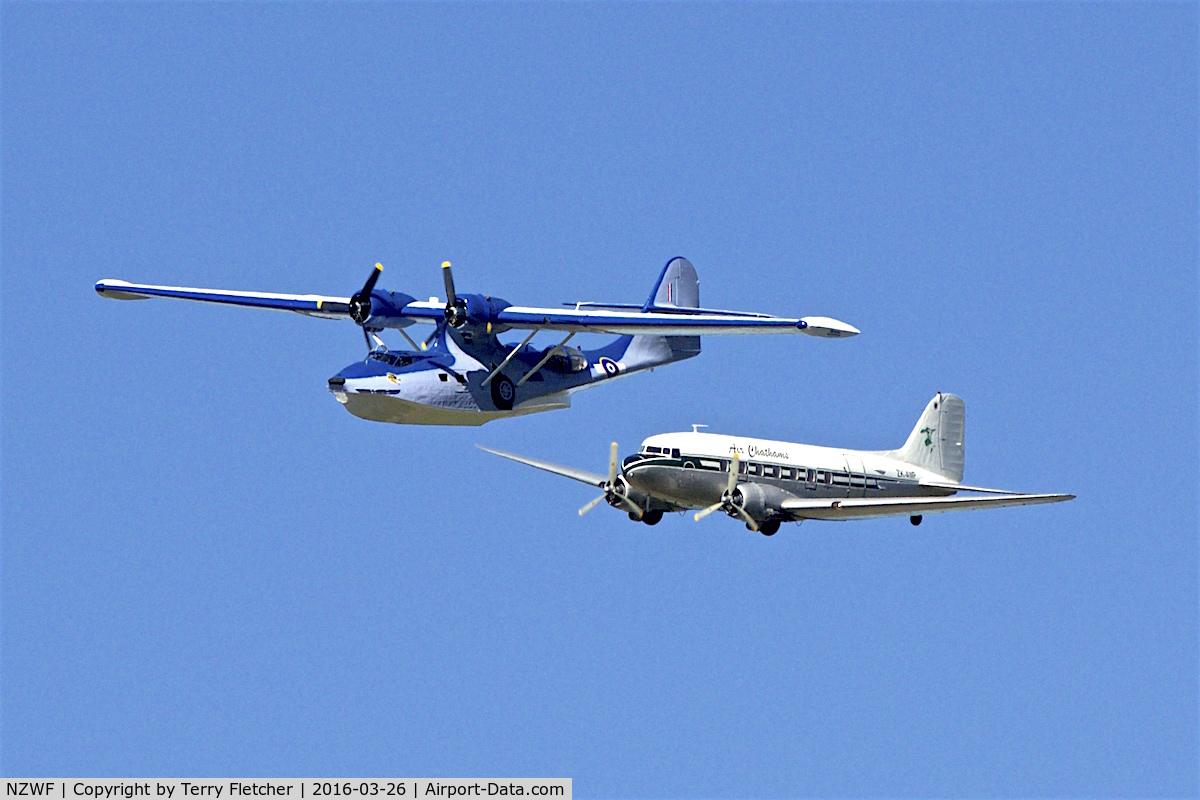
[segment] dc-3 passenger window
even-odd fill
[[[747,473],[750,476],[759,476],[761,473],[761,468],[759,464],[755,463],[748,464]]]
[[[776,466],[772,465],[763,465],[762,469],[762,473],[763,477],[772,478],[777,477],[778,472]]]

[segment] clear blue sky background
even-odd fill
[[[571,775],[579,796],[1196,796],[1198,752],[1198,17],[1196,4],[314,4],[2,4],[3,353],[2,770],[6,775]],[[174,302],[113,303],[92,292],[99,279],[349,295],[382,260],[386,288],[440,296],[439,262],[453,260],[460,288],[527,303],[643,300],[663,262],[680,253],[696,264],[706,305],[844,318],[864,331],[854,340],[706,338],[701,358],[576,396],[574,408],[467,430],[389,426],[354,419],[326,392],[325,379],[364,354],[360,332],[350,323]],[[898,447],[935,390],[958,392],[968,402],[967,479],[978,484],[1080,495],[1067,505],[903,520],[788,526],[768,540],[727,519],[673,516],[651,529],[605,507],[579,519],[588,488],[484,455],[475,442],[599,470],[614,438],[630,453],[645,436],[702,422],[719,431],[861,448]]]

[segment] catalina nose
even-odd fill
[[[339,375],[330,378],[328,381],[328,388],[338,402],[344,405],[348,402],[348,396],[345,387],[346,379]]]

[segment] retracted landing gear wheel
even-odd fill
[[[491,390],[491,396],[495,405],[498,409],[506,411],[512,409],[515,397],[515,388],[512,382],[505,375],[501,374],[495,377],[490,384]]]
[[[914,515],[910,517],[910,523],[914,526],[919,526],[922,521],[922,515]]]
[[[660,510],[654,510],[645,513],[641,519],[642,522],[651,526],[658,524],[661,520],[664,512]]]
[[[781,524],[780,520],[771,520],[761,524],[759,531],[765,536],[772,536],[778,532]]]

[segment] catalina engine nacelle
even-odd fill
[[[369,297],[364,299],[358,296],[353,297],[350,304],[350,315],[353,320],[368,329],[379,330],[386,328],[405,328],[413,324],[414,319],[402,316],[403,307],[416,301],[413,297],[404,293],[375,290],[370,292]]]
[[[467,325],[474,327],[486,328],[495,321],[500,312],[513,304],[502,299],[476,294],[456,295],[452,304],[448,303],[445,310],[446,323],[457,330]],[[506,326],[494,325],[489,332],[498,333],[507,330]]]

